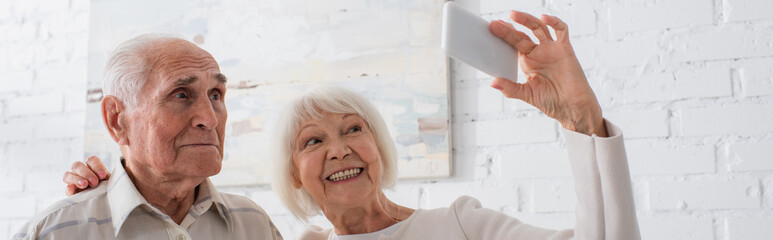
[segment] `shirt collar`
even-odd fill
[[[230,212],[226,206],[225,202],[221,195],[214,186],[214,185],[208,177],[206,180],[199,185],[199,190],[197,198],[194,203],[194,205],[189,212],[198,216],[209,210],[209,209],[214,207],[218,213],[220,217],[224,220],[230,231],[233,228],[232,219]]]
[[[132,211],[139,206],[144,205],[150,205],[138,191],[125,170],[123,164],[123,157],[121,160],[116,166],[111,177],[108,181],[107,198],[110,210],[114,233],[116,237],[117,237],[122,225],[129,216]]]
[[[123,165],[123,157],[116,166],[108,182],[107,199],[111,214],[114,233],[116,237],[121,229],[122,225],[134,210],[140,206],[145,205],[152,208],[150,204],[146,200],[138,191],[128,175]],[[221,195],[215,188],[208,177],[199,187],[199,192],[194,204],[189,211],[189,213],[197,213],[196,217],[207,211],[212,207],[213,203],[221,218],[225,221],[231,231],[233,227],[232,218]],[[204,207],[199,212],[194,211],[198,207]]]

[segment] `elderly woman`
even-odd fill
[[[543,15],[541,19],[514,10],[510,17],[516,22],[530,28],[540,43],[534,43],[524,34],[503,21],[495,21],[490,24],[490,31],[518,50],[520,64],[528,79],[527,83],[515,83],[505,79],[495,79],[491,85],[508,97],[520,99],[536,107],[560,123],[566,140],[575,181],[577,197],[575,230],[554,231],[527,225],[503,213],[483,208],[476,199],[464,196],[459,198],[447,208],[429,209],[413,209],[396,204],[386,197],[382,189],[392,187],[396,177],[396,159],[395,146],[378,111],[363,97],[346,89],[330,86],[314,88],[288,104],[278,123],[275,145],[273,189],[293,214],[301,220],[322,213],[332,224],[334,229],[309,228],[301,239],[571,239],[640,239],[634,208],[629,173],[620,130],[602,118],[600,106],[587,81],[569,42],[566,24],[556,17]],[[64,182],[75,183],[103,168],[76,164]],[[69,185],[68,194],[86,186]],[[555,29],[557,40],[551,37],[547,25]]]

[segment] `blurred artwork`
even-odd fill
[[[211,0],[131,1],[91,0],[89,56],[89,87],[85,151],[87,156],[97,155],[113,166],[121,154],[103,126],[99,109],[103,68],[109,54],[119,43],[144,33],[155,32],[173,33],[198,45],[212,54],[229,80],[226,101],[228,112],[223,170],[212,179],[218,185],[245,185],[264,184],[270,180],[266,146],[273,139],[270,135],[274,119],[285,102],[314,84],[323,83],[342,85],[364,95],[378,107],[389,127],[390,133],[397,144],[399,156],[399,177],[404,178],[429,178],[446,177],[450,175],[449,95],[447,59],[440,49],[440,33],[442,1],[373,1],[351,0],[315,1],[259,0]]]

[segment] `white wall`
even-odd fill
[[[608,118],[624,129],[635,190],[637,210],[644,239],[765,239],[773,235],[773,134],[773,17],[773,2],[765,0],[686,0],[682,1],[642,0],[631,1],[571,0],[466,0],[460,2],[487,18],[506,18],[506,9],[521,9],[533,13],[547,13],[557,15],[569,23],[573,44]],[[61,177],[72,161],[83,159],[83,148],[89,21],[89,1],[0,0],[0,184],[0,238],[11,235],[37,211],[64,197]],[[501,210],[530,223],[553,228],[571,227],[573,223],[573,187],[558,124],[518,101],[504,99],[487,86],[490,79],[461,64],[452,63],[454,178],[403,182],[388,196],[406,206],[428,208],[446,206],[461,194],[476,196],[487,207]],[[266,186],[223,189],[251,197],[270,212],[275,222],[290,240],[301,227],[278,202]]]
[[[73,159],[83,159],[83,131],[85,120],[85,110],[88,44],[89,0],[59,1],[2,0],[0,4],[0,184],[0,239],[7,239],[33,214],[63,197],[62,170],[68,168]]]

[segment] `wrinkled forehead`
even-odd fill
[[[158,42],[154,44],[157,50],[172,50],[184,52],[195,52],[197,53],[202,52],[208,54],[208,52],[201,48],[197,45],[188,41],[181,39],[171,38],[169,39],[162,39],[158,41]]]
[[[160,80],[173,80],[204,77],[213,77],[220,82],[225,82],[225,76],[220,73],[219,66],[215,60],[209,53],[189,42],[182,40],[170,40],[157,46],[153,53],[149,53],[148,62],[152,74],[148,75],[152,78],[163,78]]]
[[[172,63],[177,62],[193,62],[203,64],[210,64],[215,66],[213,67],[218,67],[214,57],[208,52],[192,43],[178,39],[172,39],[158,44],[155,48],[149,50],[153,52],[145,53],[150,56],[150,62],[155,65]]]

